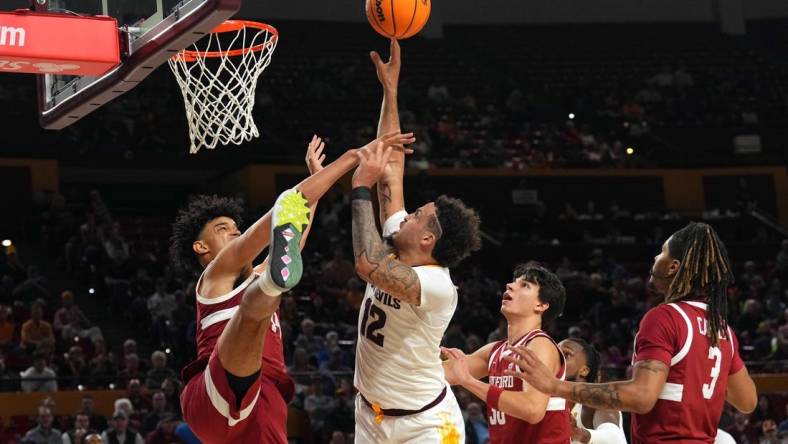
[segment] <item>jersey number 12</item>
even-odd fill
[[[364,311],[359,333],[360,337],[365,337],[377,345],[383,347],[385,336],[377,331],[384,327],[386,322],[386,314],[384,310],[373,304],[371,299],[367,299],[364,306]],[[371,316],[374,316],[374,320],[368,324]]]

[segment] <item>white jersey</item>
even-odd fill
[[[589,428],[584,425],[581,418],[582,405],[578,403],[575,403],[571,411],[572,420],[574,420],[579,428],[587,428],[591,434],[590,444],[626,444],[626,438],[624,433],[623,420],[623,416],[619,411],[619,420],[617,429],[612,425],[606,423],[601,425],[599,430],[594,430],[593,427]],[[579,441],[572,440],[572,444],[580,444]],[[605,430],[601,429],[605,426]]]
[[[736,442],[734,438],[728,433],[720,429],[718,429],[717,434],[715,440],[715,444],[736,444]]]
[[[359,316],[354,385],[368,401],[379,404],[383,409],[418,410],[435,400],[447,385],[440,357],[440,342],[457,307],[458,295],[447,268],[439,266],[418,266],[413,268],[418,275],[421,288],[421,304],[417,306],[403,302],[368,283]],[[407,213],[401,210],[389,218],[384,224],[383,231],[385,237],[396,232]]]

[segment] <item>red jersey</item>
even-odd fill
[[[569,411],[566,400],[562,398],[550,397],[544,418],[538,424],[532,424],[487,406],[490,439],[489,444],[541,443],[539,444],[569,444],[570,438]],[[500,341],[493,346],[488,362],[489,383],[508,391],[522,391],[524,383],[522,379],[504,375],[505,370],[510,370],[516,366],[502,358],[513,353],[506,349],[506,341]],[[551,340],[558,351],[561,362],[556,378],[565,380],[565,358],[556,344],[543,330],[533,330],[512,345],[526,347],[533,338],[544,337]]]
[[[726,338],[720,338],[718,347],[712,347],[707,333],[708,327],[705,302],[683,301],[658,306],[647,312],[640,324],[639,332],[636,336],[633,364],[646,360],[657,360],[669,366],[669,374],[665,385],[653,409],[647,415],[632,414],[632,443],[713,443],[725,401],[728,377],[742,369],[744,365],[738,353],[738,342],[731,328],[727,327]]]
[[[197,340],[198,358],[182,370],[182,377],[186,384],[180,399],[185,420],[203,443],[210,444],[230,442],[241,444],[249,444],[262,442],[286,444],[287,405],[294,395],[294,384],[285,371],[282,337],[278,314],[272,314],[270,331],[266,334],[260,376],[252,385],[241,400],[237,401],[227,379],[227,374],[218,358],[217,342],[227,323],[238,310],[246,289],[257,277],[254,273],[241,284],[225,295],[208,299],[199,296],[199,280],[197,299]]]
[[[244,282],[225,295],[215,298],[204,298],[199,295],[200,280],[197,285],[196,306],[197,323],[196,330],[197,352],[197,359],[184,369],[184,381],[190,380],[190,375],[186,374],[195,364],[197,371],[202,370],[215,347],[220,336],[229,320],[238,310],[246,288],[253,282],[257,275],[253,273]],[[267,334],[265,339],[262,369],[261,373],[277,379],[290,380],[286,372],[280,323],[279,322],[278,313],[274,313],[271,320],[271,334]]]
[[[197,359],[184,368],[182,374],[182,378],[186,383],[193,376],[204,369],[225,326],[230,319],[238,310],[247,287],[253,282],[257,275],[252,273],[245,281],[228,293],[220,297],[207,299],[199,295],[199,291],[202,275],[197,283]],[[279,324],[279,316],[278,312],[271,315],[271,331],[265,337],[265,341],[262,367],[260,373],[268,378],[273,380],[282,392],[286,402],[289,402],[294,390],[293,382],[287,374],[285,363],[284,349],[282,345],[282,330]]]

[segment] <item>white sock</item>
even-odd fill
[[[269,296],[273,297],[277,297],[281,295],[285,290],[277,286],[272,280],[269,273],[269,268],[266,268],[263,273],[257,281],[259,287],[263,293]]]

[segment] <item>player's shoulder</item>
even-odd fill
[[[536,353],[546,357],[558,359],[559,355],[559,349],[555,342],[545,333],[535,334],[531,339],[529,339],[526,346]]]
[[[451,280],[451,276],[450,271],[448,268],[441,265],[433,264],[428,265],[421,265],[413,266],[413,269],[418,270],[427,274],[435,276],[439,276],[443,278]]]
[[[500,350],[505,349],[506,345],[506,340],[500,340],[491,342],[481,347],[476,351],[472,354],[482,356],[488,359]]]
[[[481,347],[471,354],[480,356],[486,359],[495,351],[504,346],[506,340],[500,340],[491,342]]]
[[[682,317],[683,309],[677,303],[663,303],[652,308],[646,312],[640,324],[649,324],[654,323],[658,324],[667,323],[671,323],[675,320]]]
[[[447,268],[440,265],[422,265],[412,267],[419,277],[420,282],[423,287],[425,282],[438,286],[444,290],[452,292],[456,291],[456,287],[451,277],[450,270]]]

